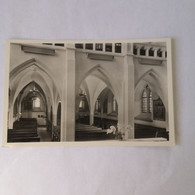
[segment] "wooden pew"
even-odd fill
[[[117,120],[109,119],[104,118],[94,117],[94,126],[99,127],[103,129],[107,129],[111,127],[109,126],[117,126],[118,121]]]
[[[37,127],[37,120],[34,118],[22,118],[18,121],[15,121],[13,125],[13,129],[8,129],[8,142],[38,142],[40,141],[40,137],[38,136]]]
[[[27,129],[17,130],[9,129],[8,132],[8,138],[21,137],[36,137],[38,136],[37,131],[36,131],[33,129]]]
[[[95,140],[93,141],[98,140],[106,140],[115,139],[115,135],[111,134],[107,134],[107,130],[103,130],[100,128],[94,127],[94,126],[78,124],[76,126],[75,140],[78,141],[90,141]]]
[[[139,124],[135,124],[135,138],[150,138],[159,137],[163,137],[168,139],[168,137],[166,133],[166,129],[164,128],[155,127],[147,125]]]
[[[9,142],[40,142],[40,137],[17,137],[13,138],[9,138],[8,141]]]
[[[18,121],[15,121],[13,125],[13,128],[16,129],[31,128],[37,128],[37,120],[33,118],[31,119],[26,118],[22,118]]]

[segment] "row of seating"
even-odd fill
[[[115,139],[115,135],[111,134],[107,134],[107,131],[100,128],[88,125],[80,124],[76,124],[76,128],[75,141],[90,141],[107,140]]]
[[[75,122],[88,125],[90,120],[89,121],[89,116],[88,115],[86,116],[81,116],[83,117],[80,116],[78,120],[77,118],[77,121]]]
[[[37,129],[37,119],[35,118],[20,118],[20,119],[19,121],[15,121],[13,125],[13,129],[20,129],[29,128],[33,128]]]
[[[168,141],[169,139],[169,132],[167,132],[165,128],[156,127],[140,124],[135,124],[135,138],[147,138],[162,137],[167,139]]]
[[[109,119],[102,118],[94,117],[94,124],[93,125],[100,128],[105,129],[111,128],[109,127],[111,126],[117,126],[118,121],[117,120]]]
[[[52,141],[59,142],[60,142],[60,127],[58,126],[53,126],[52,137]]]
[[[169,133],[165,128],[155,127],[147,125],[139,124],[135,124],[134,129],[135,134],[135,138],[150,138],[159,137],[166,138],[168,141],[169,139]],[[107,129],[111,127],[109,126],[113,126],[117,127],[117,120],[108,119],[96,117],[94,117],[94,122],[93,126],[98,127],[96,128]],[[82,135],[80,130],[79,133],[77,128],[76,135],[76,139],[82,139],[82,136],[84,140],[86,138],[84,137],[89,137],[86,139],[98,139],[98,135],[99,136],[101,137],[100,139],[102,139],[103,138],[99,135],[101,134],[96,135],[94,131],[93,131],[90,133],[86,133],[85,128],[83,133]],[[88,118],[83,118],[84,123],[81,124],[89,124],[88,122]],[[88,127],[92,128],[91,126]],[[87,134],[87,136],[85,135]]]
[[[18,121],[15,121],[13,125],[13,129],[8,129],[8,142],[38,142],[40,141],[40,137],[38,136],[37,127],[37,120],[34,118],[22,118]]]
[[[50,135],[52,137],[51,140],[55,142],[60,142],[60,126],[54,126],[51,121],[47,120],[47,131]]]

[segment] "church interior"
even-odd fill
[[[158,139],[162,141],[169,141],[168,85],[167,80],[167,57],[166,42],[82,42],[32,42],[14,42],[10,43],[9,70],[8,108],[7,135],[7,142],[50,142],[83,141],[129,140],[138,139]],[[112,125],[116,132],[108,133],[108,130]]]

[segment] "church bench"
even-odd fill
[[[102,130],[97,131],[99,130],[94,131],[94,130],[89,131],[83,130],[84,131],[80,130],[78,131],[76,131],[75,140],[78,141],[85,141],[100,140],[107,140],[114,139],[115,137],[115,135],[111,134],[107,134],[107,132]]]
[[[94,117],[94,126],[95,126],[99,127],[103,129],[107,129],[111,127],[109,126],[117,126],[118,121],[117,120],[102,118]]]
[[[15,138],[28,137],[36,137],[39,135],[36,133],[16,133],[14,134],[8,134],[8,139],[11,138]]]
[[[15,123],[13,126],[14,129],[18,129],[29,128],[37,128],[37,125],[33,123],[26,124],[22,123]]]
[[[27,118],[20,118],[20,120],[19,121],[15,121],[13,125],[13,128],[16,129],[31,128],[37,128],[37,120],[34,118],[29,118],[31,119]]]
[[[33,128],[27,128],[25,129],[8,129],[8,132],[11,132],[9,133],[14,132],[37,132],[37,129]]]
[[[161,128],[147,125],[139,124],[135,124],[135,131],[134,129],[135,133],[135,138],[149,138],[160,137],[160,135],[162,135],[163,133],[163,136],[166,132],[166,129],[165,128]]]
[[[23,119],[19,121],[15,121],[13,125],[14,129],[8,129],[8,142],[38,142],[40,141],[40,137],[38,137],[37,127],[37,123],[36,119]]]
[[[8,142],[40,142],[40,137],[21,137],[17,138],[10,138],[9,137]]]
[[[20,136],[25,135],[26,136],[30,136],[35,135],[33,136],[38,136],[37,131],[33,129],[18,130],[14,130],[10,129],[8,131],[8,136],[13,136],[11,137],[16,136]]]
[[[37,136],[38,134],[37,129],[8,129],[8,136],[12,136],[12,138],[15,134],[16,136],[23,135],[30,135],[28,136],[32,135]]]

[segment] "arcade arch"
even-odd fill
[[[13,126],[14,121],[19,119],[21,117],[21,106],[22,100],[28,95],[29,91],[34,89],[32,88],[36,86],[37,90],[38,98],[41,100],[39,101],[44,103],[46,108],[46,114],[40,116],[47,116],[47,120],[50,120],[51,117],[49,117],[48,112],[48,108],[53,107],[54,109],[54,113],[52,114],[56,115],[57,113],[57,104],[55,100],[60,96],[58,87],[57,87],[51,74],[45,69],[41,68],[41,67],[37,62],[35,58],[28,60],[17,66],[10,73],[10,81],[9,86],[10,84],[9,106],[9,128],[12,128]],[[16,106],[19,109],[16,117]],[[50,110],[49,108],[49,112],[51,112]]]

